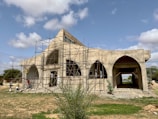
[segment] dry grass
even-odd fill
[[[0,86],[0,119],[9,119],[9,117],[14,117],[14,119],[30,119],[32,118],[32,114],[43,112],[49,112],[47,111],[53,112],[56,108],[57,107],[55,104],[54,96],[50,94],[29,94],[17,93],[11,92],[13,93],[8,92],[8,87]],[[157,119],[158,117],[158,115],[154,114],[152,113],[154,112],[150,112],[143,110],[143,107],[147,105],[142,102],[138,102],[137,100],[129,100],[117,99],[117,100],[106,98],[97,98],[97,100],[93,103],[98,104],[129,104],[138,105],[142,107],[142,110],[138,113],[130,115],[108,115],[98,116],[96,115],[90,116],[90,119],[132,119]],[[54,117],[54,114],[47,114],[47,117],[56,118],[57,118],[57,114],[56,113]]]
[[[9,117],[24,118],[31,118],[32,116],[32,114],[42,112],[47,112],[49,109],[50,111],[55,108],[53,95],[47,94],[26,94],[20,93],[8,92],[8,90],[9,89],[0,87],[0,117],[5,117],[3,116]]]

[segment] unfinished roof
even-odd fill
[[[83,44],[76,38],[68,32],[65,30],[63,29],[59,31],[56,37],[63,37],[63,41],[68,43],[75,44],[83,46],[85,45]]]

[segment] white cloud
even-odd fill
[[[35,45],[37,41],[40,41],[42,39],[41,36],[36,33],[35,32],[31,33],[27,36],[22,32],[18,34],[17,34],[15,39],[13,39],[8,43],[14,47],[19,48],[25,48],[30,47]]]
[[[43,1],[35,0],[3,0],[9,5],[13,5],[22,9],[25,13],[25,14],[37,17],[37,16],[41,16],[45,14],[62,14],[69,10],[69,0],[65,0],[65,2],[64,4],[64,0],[41,0]]]
[[[152,53],[151,54],[151,59],[150,60],[154,61],[158,60],[158,52],[154,52]]]
[[[154,29],[144,32],[142,32],[139,37],[139,41],[143,43],[145,43],[156,44],[154,43],[158,44],[158,29]]]
[[[56,18],[49,21],[44,25],[44,28],[48,30],[55,30],[63,28],[68,28],[76,24],[77,22],[77,17],[76,19],[75,15],[73,11],[70,11],[69,13],[63,16],[62,17],[60,22],[60,20]]]
[[[37,18],[30,16],[25,16],[17,15],[15,18],[17,22],[19,22],[23,23],[25,27],[30,27],[36,24],[36,22],[38,22],[42,21],[47,20],[47,17],[41,17]]]
[[[156,9],[153,14],[155,20],[158,21],[158,9]]]
[[[83,10],[80,10],[76,13],[73,12],[75,11],[71,11],[67,14],[65,14],[60,18],[62,19],[55,18],[50,20],[44,24],[44,28],[48,30],[57,30],[63,28],[68,28],[73,26],[78,23],[79,19],[82,20],[88,15],[88,8],[84,8]]]
[[[153,52],[151,53],[151,57],[147,63],[148,68],[149,67],[152,66],[157,66],[158,68],[158,50],[157,52]]]
[[[76,19],[75,15],[73,11],[70,11],[70,13],[66,15],[62,16],[61,23],[63,26],[68,27],[75,25],[77,22],[77,17]]]
[[[73,11],[70,11],[70,13],[66,15],[62,16],[61,21],[60,20],[56,18],[49,21],[44,25],[44,28],[48,30],[55,30],[63,28],[68,28],[76,24],[77,23],[77,19],[76,19]]]
[[[158,29],[154,29],[147,31],[140,34],[139,39],[139,44],[143,44],[141,45],[145,47],[143,48],[150,49],[152,51],[158,50],[158,46],[157,48],[158,44]]]
[[[53,30],[60,29],[60,24],[58,19],[56,18],[51,20],[49,20],[46,24],[45,22],[44,28],[48,30]]]
[[[111,12],[112,15],[115,15],[118,10],[117,8],[114,8]]]
[[[27,16],[28,17],[24,17],[24,20],[25,26],[29,27],[34,25],[35,23],[35,18]]]
[[[128,48],[126,49],[143,49],[150,50],[151,52],[151,57],[148,62],[148,65],[151,66],[158,66],[158,61],[157,63],[158,59],[158,46],[157,48],[158,44],[158,29],[152,29],[141,33],[140,34],[137,38],[138,42],[136,45],[132,46],[131,46]]]
[[[87,0],[70,0],[70,3],[75,4],[79,4],[77,5],[83,4],[89,1]]]
[[[88,14],[88,8],[84,8],[84,9],[79,11],[78,13],[73,13],[75,12],[71,10],[71,5],[76,5],[76,6],[87,3],[89,1],[87,0],[41,0],[43,1],[35,0],[2,0],[8,5],[13,5],[23,10],[24,14],[25,15],[18,15],[16,18],[16,20],[21,22],[23,23],[25,27],[30,27],[37,23],[38,22],[45,20],[44,18],[48,15],[52,17],[59,17],[57,18],[62,20],[61,21],[56,19],[48,20],[44,27],[45,28],[50,30],[54,29],[55,30],[64,27],[69,27],[74,25],[77,23],[77,19],[80,18],[80,20],[84,19]],[[49,25],[56,25],[55,28],[49,28],[52,27],[47,25]],[[68,18],[68,20],[64,19],[67,18]],[[77,17],[73,16],[76,15]],[[68,21],[69,20],[71,21]],[[59,24],[56,24],[57,23]]]
[[[78,15],[81,20],[85,18],[87,15],[88,17],[88,8],[84,8],[84,9],[79,11],[78,14]]]
[[[78,5],[83,4],[89,1],[87,0],[41,0],[43,1],[35,0],[3,0],[6,4],[11,5],[13,5],[22,9],[25,13],[25,14],[37,17],[41,16],[45,14],[61,14],[65,13],[70,10],[70,5],[75,4],[73,5]]]
[[[134,45],[135,46],[131,46],[127,49],[141,49],[139,48],[143,49],[141,48],[146,49],[153,51],[158,50],[158,46],[157,48],[158,44],[158,29],[153,29],[140,33],[139,37],[138,35],[136,39],[138,40],[138,44]]]

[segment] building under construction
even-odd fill
[[[58,86],[63,85],[70,85],[75,86],[79,84],[82,84],[84,88],[90,88],[96,92],[98,91],[107,92],[108,90],[107,86],[109,81],[114,89],[115,90],[120,89],[128,89],[126,88],[134,89],[138,89],[144,91],[148,91],[148,85],[145,62],[150,58],[150,52],[146,50],[141,49],[135,50],[108,50],[93,48],[88,48],[73,36],[65,30],[61,29],[58,33],[55,38],[50,40],[48,47],[41,52],[35,55],[33,58],[27,59],[22,62],[23,72],[23,85],[26,86],[28,80],[32,87],[37,89],[43,88],[52,90],[56,90]]]

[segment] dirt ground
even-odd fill
[[[54,112],[52,111],[58,107],[55,104],[55,100],[53,96],[54,95],[46,94],[28,94],[11,92],[7,91],[9,90],[7,86],[0,86],[0,119],[2,118],[5,119],[4,117],[12,117],[20,119],[27,119],[32,117],[32,114],[34,114],[42,112],[49,112],[47,111]],[[138,105],[142,107],[142,110],[138,113],[130,115],[110,115],[100,116],[94,115],[96,116],[90,116],[90,119],[158,119],[158,108],[157,106],[153,104],[147,105],[136,103],[136,104],[130,101],[131,100],[119,99],[113,99],[107,98],[103,97],[105,98],[99,98],[93,103],[100,104],[98,103],[103,103],[108,104],[106,103],[126,104],[124,103]],[[55,118],[58,119],[58,114],[47,114],[46,116],[51,118]]]

